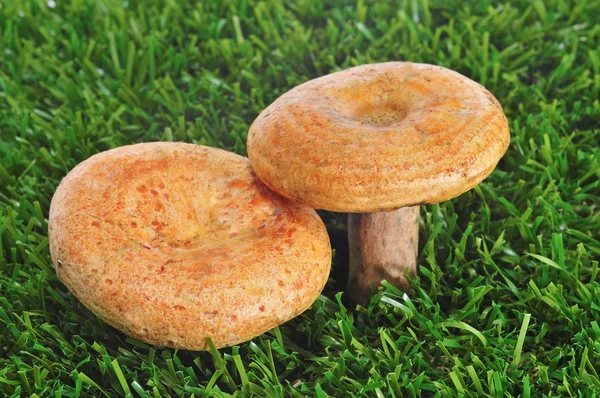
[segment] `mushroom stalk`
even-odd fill
[[[348,230],[350,257],[349,264],[349,274],[347,290],[352,299],[359,303],[366,303],[368,299],[384,279],[405,291],[408,287],[408,282],[405,275],[414,276],[416,272],[416,262],[418,247],[418,232],[419,206],[412,206],[388,212],[364,213],[349,213],[348,218]]]

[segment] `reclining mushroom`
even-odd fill
[[[136,338],[152,344],[195,350],[209,349],[208,338],[218,347],[230,346],[250,339],[302,313],[317,299],[329,276],[331,257],[330,245],[325,227],[315,211],[276,195],[256,178],[246,158],[218,149],[182,143],[148,143],[121,147],[95,155],[78,165],[63,179],[52,200],[49,219],[49,236],[52,259],[60,279],[87,308],[111,325]]]

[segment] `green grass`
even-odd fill
[[[296,1],[70,0],[0,0],[0,396],[170,396],[371,397],[452,396],[592,396],[600,391],[600,26],[600,1],[537,0],[501,4],[485,0],[368,2],[301,0]],[[238,347],[209,352],[191,352],[151,347],[126,337],[97,319],[71,296],[55,275],[48,250],[47,218],[50,199],[61,178],[78,163],[97,152],[125,144],[155,140],[177,140],[221,147],[244,154],[247,129],[259,112],[282,93],[307,80],[352,65],[391,60],[429,62],[452,68],[487,86],[503,104],[510,124],[513,142],[495,172],[477,188],[450,202],[422,207],[418,274],[409,297],[388,286],[365,307],[352,308],[342,294],[347,256],[343,216],[323,212],[335,251],[332,278],[318,301],[303,316]]]

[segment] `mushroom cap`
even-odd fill
[[[251,339],[302,313],[316,300],[327,280],[330,268],[331,250],[325,226],[314,210],[288,200],[274,193],[256,178],[247,158],[218,149],[183,143],[147,143],[121,147],[95,155],[78,165],[63,179],[52,200],[49,218],[49,235],[51,255],[59,278],[84,305],[109,324],[133,337],[152,344],[196,350],[208,349],[206,338],[211,338],[217,347],[229,346]]]
[[[280,97],[261,113],[250,128],[247,145],[249,157],[256,174],[265,184],[281,195],[314,208],[343,212],[372,212],[392,210],[407,206],[440,202],[457,196],[475,186],[491,173],[506,150],[510,139],[507,121],[500,104],[491,93],[479,84],[458,73],[439,66],[402,62],[389,62],[358,66],[311,80],[294,88]]]

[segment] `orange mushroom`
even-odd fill
[[[207,337],[218,347],[228,346],[248,340],[300,314],[311,305],[321,292],[329,275],[331,250],[325,227],[315,211],[276,195],[256,178],[246,158],[218,149],[182,143],[149,143],[122,147],[95,155],[78,165],[63,179],[52,200],[49,219],[49,234],[51,254],[59,278],[87,308],[116,328],[138,339],[157,345],[196,350],[208,349]]]
[[[249,157],[257,176],[274,191],[297,202],[319,209],[349,213],[350,272],[347,291],[356,301],[364,302],[372,291],[384,278],[400,287],[407,288],[406,275],[415,275],[418,244],[419,204],[436,203],[453,198],[472,188],[489,175],[507,149],[510,140],[508,125],[501,106],[491,93],[479,84],[453,71],[439,66],[402,62],[390,62],[355,67],[306,82],[284,94],[262,112],[250,128],[247,145]]]

